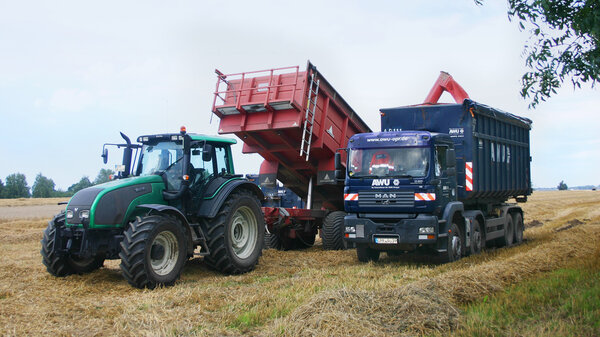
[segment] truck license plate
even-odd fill
[[[398,238],[375,238],[375,243],[380,244],[398,244]]]

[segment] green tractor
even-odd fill
[[[124,276],[132,286],[140,288],[153,288],[160,285],[171,286],[177,280],[187,259],[201,255],[210,267],[227,274],[240,274],[254,269],[262,252],[265,226],[261,205],[264,196],[260,189],[240,175],[235,175],[230,145],[236,143],[234,139],[186,133],[183,126],[180,133],[140,136],[137,144],[132,144],[128,137],[121,133],[127,144],[104,144],[102,156],[106,164],[108,156],[106,145],[114,145],[123,149],[123,163],[119,166],[117,179],[76,192],[67,204],[66,209],[52,219],[43,234],[41,254],[48,273],[59,277],[90,272],[103,266],[105,259],[121,259],[120,267]],[[131,165],[137,157],[137,165]]]

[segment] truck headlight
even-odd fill
[[[91,211],[87,210],[81,210],[79,214],[80,218],[84,219],[88,219],[89,217],[89,212]]]
[[[428,234],[436,232],[434,227],[422,227],[420,228],[419,229],[419,234]]]
[[[356,233],[356,228],[353,226],[346,226],[345,229],[345,233]]]
[[[71,210],[67,210],[66,214],[66,218],[68,219],[72,219],[73,217],[73,211]]]

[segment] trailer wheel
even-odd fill
[[[63,211],[55,216],[48,224],[47,228],[44,230],[41,242],[42,247],[40,252],[42,256],[42,261],[49,273],[55,276],[60,277],[66,276],[72,274],[73,272],[69,265],[65,256],[58,256],[55,251],[55,241],[54,239],[57,226],[58,227],[64,226],[65,220],[65,212]]]
[[[241,190],[232,193],[221,207],[216,217],[208,222],[207,236],[210,255],[205,257],[205,262],[211,267],[226,274],[238,274],[247,272],[253,269],[262,253],[265,231],[264,219],[259,200],[251,191]]]
[[[506,217],[506,221],[504,225],[504,236],[497,239],[497,245],[498,247],[502,247],[506,246],[508,247],[512,246],[514,237],[514,226],[511,214],[507,214]]]
[[[519,244],[523,242],[523,235],[524,227],[523,220],[522,216],[520,212],[517,212],[513,214],[514,234],[514,242],[515,244]]]
[[[119,255],[121,259],[120,267],[126,280],[134,287],[152,289],[159,285],[172,286],[179,277],[187,258],[186,248],[187,242],[184,231],[180,223],[174,218],[164,215],[149,215],[142,217],[138,217],[132,222],[124,233],[125,238],[121,241],[121,251]]]
[[[474,255],[480,253],[482,249],[484,240],[483,239],[483,233],[481,227],[478,220],[473,218],[472,223],[472,232],[471,237],[470,254]]]
[[[330,213],[324,218],[322,226],[322,236],[323,248],[326,250],[342,250],[348,248],[347,244],[343,238],[344,234],[344,218],[346,213],[342,211],[335,211]]]
[[[448,234],[448,240],[447,251],[444,253],[442,253],[442,260],[445,262],[451,262],[459,260],[462,257],[464,249],[464,244],[462,234],[457,224],[453,223],[451,224],[450,231]]]
[[[359,261],[362,262],[367,262],[372,261],[377,262],[379,259],[380,255],[380,251],[378,250],[373,249],[364,244],[359,244],[361,245],[357,245],[357,256]]]

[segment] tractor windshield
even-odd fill
[[[154,144],[143,144],[138,170],[140,176],[150,175],[155,174],[172,173],[175,175],[182,175],[182,170],[183,146],[174,142],[161,142]]]
[[[430,158],[430,152],[429,148],[413,147],[404,147],[400,148],[385,148],[349,149],[349,168],[348,173],[351,178],[358,177],[425,177],[428,171]]]

